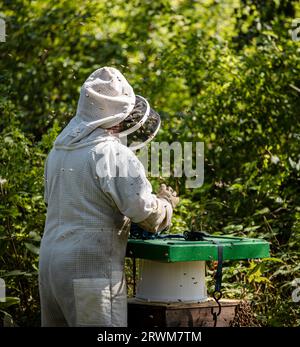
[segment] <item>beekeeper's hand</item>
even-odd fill
[[[179,197],[177,197],[177,195],[176,191],[171,188],[170,186],[166,186],[165,184],[161,184],[158,192],[157,195],[158,198],[162,198],[166,200],[171,204],[173,209],[174,209],[179,202]]]

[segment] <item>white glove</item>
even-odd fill
[[[177,197],[177,193],[169,186],[168,187],[164,184],[161,184],[158,192],[157,195],[158,198],[162,198],[166,200],[171,204],[173,209],[174,209],[179,202],[179,197]]]

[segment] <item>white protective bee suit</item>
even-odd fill
[[[135,94],[123,75],[115,68],[102,68],[95,71],[87,80],[82,87],[76,115],[57,138],[47,160],[45,168],[45,201],[48,207],[44,233],[41,241],[39,272],[39,283],[42,319],[42,326],[127,326],[127,303],[126,284],[124,276],[124,262],[130,221],[146,226],[148,230],[153,232],[163,230],[171,223],[172,207],[168,201],[153,194],[151,185],[146,177],[143,166],[131,150],[120,142],[119,138],[105,129],[120,123],[133,109],[135,102]],[[129,168],[131,175],[120,175],[124,167]]]

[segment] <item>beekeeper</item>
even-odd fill
[[[82,86],[76,114],[56,139],[45,165],[45,201],[48,207],[45,228],[41,244],[39,268],[39,285],[41,304],[42,326],[127,326],[127,297],[124,270],[124,261],[128,234],[131,220],[150,232],[162,231],[170,225],[172,212],[179,200],[172,188],[162,185],[157,195],[153,195],[151,185],[147,179],[142,165],[133,151],[145,145],[154,137],[160,127],[160,117],[149,105],[147,99],[136,95],[124,76],[116,68],[104,67],[93,72]]]

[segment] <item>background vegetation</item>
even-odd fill
[[[39,326],[40,318],[37,278],[39,242],[43,231],[45,208],[43,201],[43,164],[54,138],[74,114],[81,84],[93,70],[102,66],[115,66],[123,72],[138,93],[146,96],[161,115],[163,124],[157,140],[205,141],[205,183],[201,188],[185,190],[184,179],[170,178],[167,183],[175,185],[183,200],[176,213],[173,230],[177,232],[191,227],[215,233],[264,238],[271,243],[272,258],[262,261],[229,262],[224,271],[224,296],[251,300],[259,325],[278,326],[300,326],[300,306],[292,301],[293,281],[300,276],[300,197],[299,172],[300,168],[299,139],[300,43],[291,39],[292,19],[300,17],[298,1],[278,0],[263,1],[257,0],[200,1],[184,0],[140,0],[84,1],[0,0],[0,10],[5,18],[7,27],[7,41],[0,45],[0,277],[5,279],[9,298],[6,303],[0,303],[0,313],[7,325],[9,320],[20,326]],[[157,187],[158,179],[152,182]],[[210,291],[214,283],[209,282]]]

